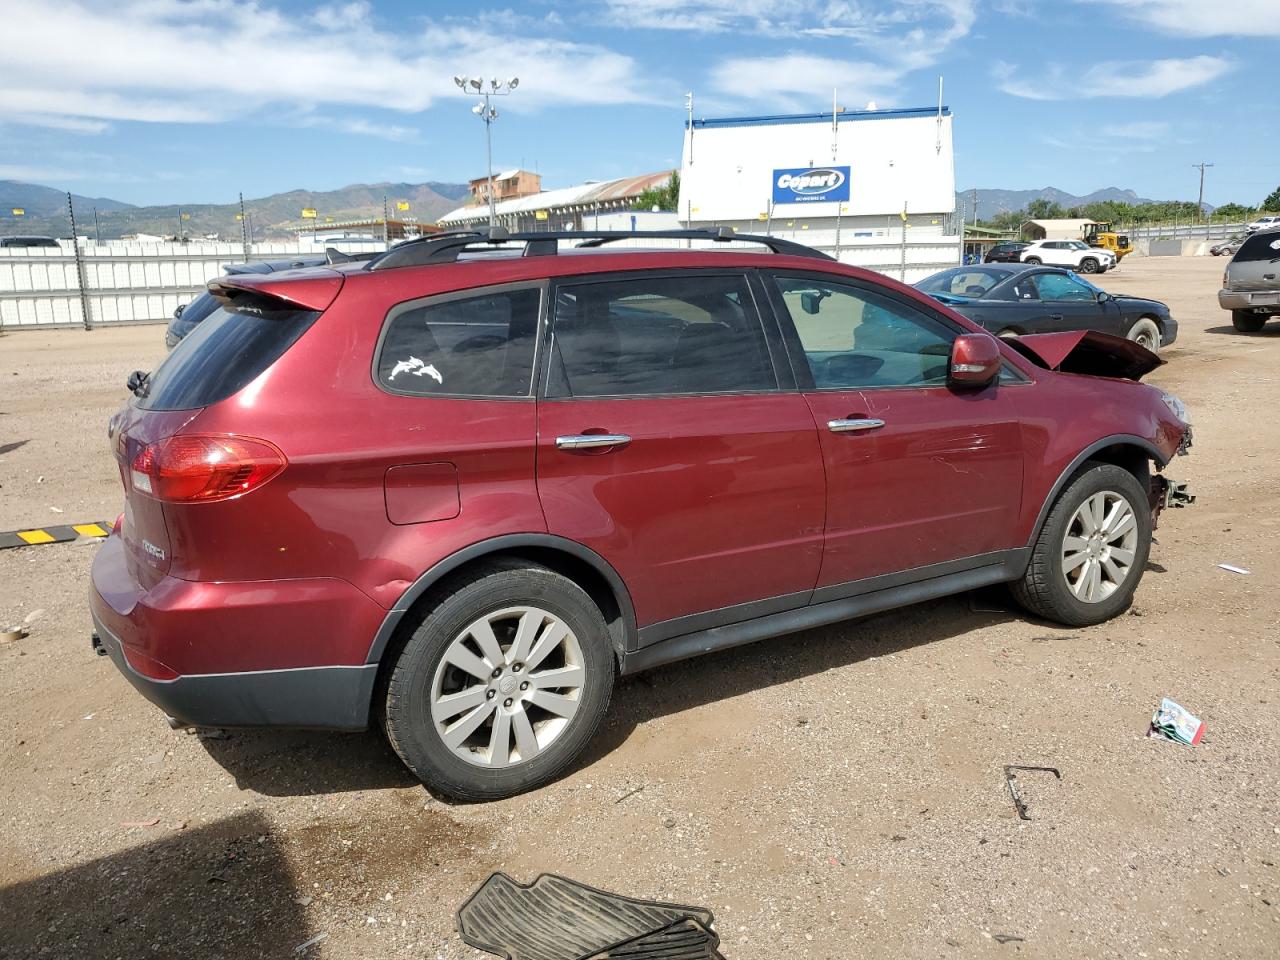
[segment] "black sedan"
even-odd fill
[[[916,283],[915,287],[997,335],[1008,336],[1080,330],[1093,330],[1130,339],[1155,352],[1177,339],[1177,324],[1164,302],[1133,297],[1112,295],[1092,285],[1074,272],[1060,268],[1021,264],[985,264],[948,269]]]
[[[1027,247],[1027,242],[998,242],[988,250],[983,258],[984,262],[991,263],[1020,263],[1020,252]]]

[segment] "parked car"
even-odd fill
[[[1071,271],[1060,268],[1030,266],[1023,264],[993,264],[944,270],[915,284],[918,288],[984,328],[1004,337],[1075,330],[1092,330],[1127,338],[1154,352],[1175,341],[1179,329],[1167,305],[1159,301],[1109,293],[1099,289]]]
[[[1233,325],[1237,331],[1254,332],[1260,331],[1269,318],[1280,315],[1280,247],[1280,228],[1257,232],[1249,236],[1236,252],[1224,273],[1222,288],[1217,292],[1221,308],[1231,311]]]
[[[983,261],[989,263],[1000,263],[1019,262],[1019,254],[1029,245],[1025,242],[999,242],[990,248],[983,257]]]
[[[498,232],[443,235],[401,245],[366,263],[217,279],[210,288],[220,305],[153,372],[130,377],[134,395],[108,426],[125,493],[125,510],[93,560],[91,600],[95,646],[176,725],[381,728],[411,771],[441,792],[474,800],[507,796],[552,780],[579,756],[603,718],[616,677],[704,653],[999,582],[1036,616],[1071,625],[1097,624],[1123,612],[1140,582],[1160,509],[1188,498],[1161,470],[1191,442],[1187,413],[1177,398],[1137,380],[1161,361],[1133,343],[1088,331],[1002,341],[920,291],[782,239],[693,230],[643,236],[765,244],[771,256],[740,248],[648,250],[607,246],[634,233],[597,235],[570,253],[559,252],[584,234]]]
[[[1270,214],[1261,216],[1252,222],[1246,225],[1247,232],[1252,233],[1260,231],[1280,228],[1280,214]]]
[[[1231,256],[1236,252],[1249,234],[1239,234],[1218,243],[1210,247],[1210,254],[1216,256],[1224,255]]]
[[[1038,240],[1028,244],[1018,255],[1020,262],[1032,264],[1045,264],[1071,268],[1085,274],[1104,272],[1114,267],[1117,262],[1116,255],[1108,250],[1092,247],[1080,240]]]
[[[10,236],[8,237],[0,237],[0,248],[35,248],[42,247],[61,248],[57,239],[45,236]]]

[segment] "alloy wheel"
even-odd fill
[[[1132,572],[1137,546],[1138,526],[1133,507],[1126,498],[1113,491],[1102,491],[1088,497],[1076,510],[1067,528],[1062,547],[1062,574],[1072,594],[1081,602],[1096,603],[1105,600],[1124,584]]]
[[[567,729],[580,706],[586,675],[581,645],[569,626],[554,613],[530,605],[502,609],[478,618],[457,635],[445,651],[433,678],[430,703],[433,724],[443,743],[459,757],[473,765],[491,768],[504,768],[529,761],[548,748]]]

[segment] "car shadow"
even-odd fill
[[[190,830],[168,823],[131,829],[163,831],[168,835],[103,857],[0,888],[0,956],[100,958],[133,957],[289,957],[314,935],[305,916],[285,853],[285,846],[262,814],[250,811]]]
[[[1205,333],[1220,335],[1227,335],[1244,338],[1271,338],[1280,337],[1280,323],[1269,323],[1260,330],[1255,332],[1244,332],[1236,330],[1233,325],[1223,325],[1206,328]]]
[[[948,640],[980,628],[1019,619],[1029,619],[1029,615],[1014,606],[1006,588],[992,587],[819,628],[815,628],[679,662],[620,680],[605,721],[583,756],[571,768],[574,772],[591,766],[624,744],[638,726],[657,718],[878,657]],[[228,730],[224,739],[203,739],[203,745],[212,758],[231,774],[239,787],[270,796],[299,796],[419,785],[378,731],[361,734],[266,730]],[[1060,630],[1065,638],[1073,631],[1046,621],[1032,621],[1047,631]],[[438,801],[454,802],[436,794]]]

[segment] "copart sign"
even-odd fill
[[[850,169],[847,165],[815,168],[777,169],[773,170],[773,203],[778,204],[817,202],[848,201],[850,194]]]

